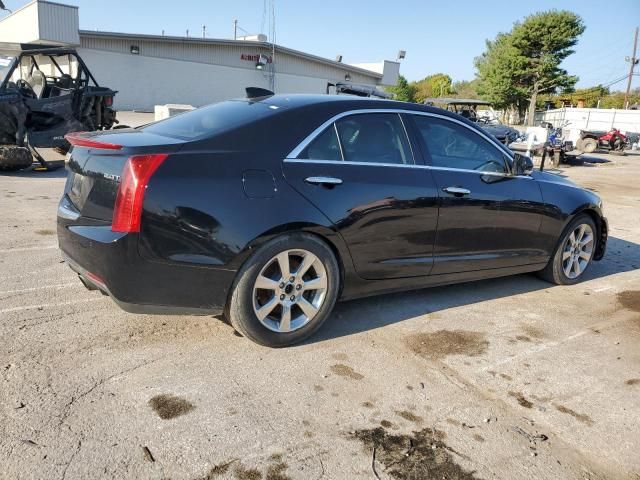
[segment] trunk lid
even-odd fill
[[[74,145],[69,155],[67,167],[69,173],[65,187],[65,193],[76,209],[80,212],[81,216],[111,223],[113,216],[113,210],[124,167],[128,158],[134,155],[162,153],[175,153],[184,145],[184,140],[159,135],[133,129],[122,129],[80,135],[81,144]]]

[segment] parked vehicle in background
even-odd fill
[[[550,122],[542,122],[541,126],[547,129],[548,133],[547,140],[545,147],[546,158],[550,159],[552,165],[557,168],[561,163],[566,163],[569,158],[574,159],[582,153],[574,149],[573,141],[567,140],[564,136],[564,129],[567,125],[567,123],[554,127]]]
[[[352,95],[362,97],[390,99],[394,96],[375,87],[367,85],[362,85],[349,82],[338,82],[336,83],[327,83],[327,94],[346,95]]]
[[[607,150],[612,153],[619,154],[623,154],[626,149],[631,148],[630,142],[628,137],[620,132],[617,128],[613,128],[607,132],[600,132],[584,130],[580,130],[580,138],[577,143],[576,147],[580,150],[586,153],[592,153],[599,149],[603,150]]]
[[[588,131],[584,130],[580,132],[580,138],[576,144],[577,149],[587,153],[592,153],[599,149],[606,150],[614,154],[624,154],[624,150],[631,147],[630,139],[615,128],[613,128],[607,132],[597,131]]]
[[[123,309],[134,312],[214,313],[222,310],[238,332],[265,346],[287,346],[304,340],[323,324],[337,300],[534,271],[553,283],[567,285],[580,281],[591,262],[604,256],[608,229],[599,196],[551,173],[533,171],[532,159],[512,152],[477,125],[456,114],[417,104],[348,96],[314,95],[274,95],[218,103],[139,128],[67,136],[73,145],[68,166],[69,176],[58,210],[58,243],[67,261],[88,287],[109,294]]]
[[[508,145],[518,139],[520,132],[516,129],[507,125],[502,124],[496,116],[483,116],[479,115],[477,109],[481,106],[491,107],[490,103],[482,100],[472,99],[444,98],[427,98],[423,103],[427,105],[437,106],[441,105],[445,109],[456,113],[473,122],[475,122],[484,130],[495,137],[503,144]]]
[[[22,45],[19,51],[0,53],[0,170],[16,170],[30,166],[33,160],[32,155],[44,166],[48,165],[35,149],[40,148],[55,148],[63,154],[68,150],[70,144],[63,138],[68,132],[112,129],[117,122],[113,102],[117,92],[99,85],[75,49],[34,45]]]

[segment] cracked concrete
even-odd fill
[[[639,155],[629,156],[596,166],[563,167],[560,173],[601,194],[611,225],[609,249],[604,261],[593,265],[584,283],[558,288],[529,275],[378,297],[340,304],[320,333],[302,346],[270,351],[234,335],[231,328],[214,317],[133,315],[120,311],[109,299],[84,289],[58,255],[55,237],[34,232],[55,229],[56,202],[64,183],[63,172],[0,175],[1,225],[0,242],[0,479],[65,479],[108,478],[155,479],[246,478],[279,479],[386,479],[399,470],[399,478],[418,478],[437,462],[444,462],[464,478],[640,479],[640,312],[634,310],[632,292],[640,290]],[[152,398],[168,398],[194,406],[164,420],[148,403]]]

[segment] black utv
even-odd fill
[[[90,131],[112,129],[117,122],[113,102],[117,92],[99,85],[76,50],[68,48],[22,45],[14,53],[0,52],[0,170],[17,170],[31,166],[34,157],[46,168],[47,164],[36,148],[53,148],[65,155],[70,146],[63,136],[73,131]]]

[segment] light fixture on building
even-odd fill
[[[345,81],[351,81],[351,77],[349,73],[346,73],[344,79],[345,77]]]
[[[140,49],[139,46],[133,45],[131,45],[130,48],[130,53],[136,55],[137,55],[140,53]]]
[[[342,63],[343,56],[341,55],[337,55],[335,61],[340,63],[341,61]]]
[[[265,66],[266,66],[268,62],[268,58],[266,55],[260,54],[256,63],[256,69],[261,70],[263,70]]]
[[[398,53],[397,57],[397,61],[404,59],[406,56],[406,51],[404,50],[399,50]]]

